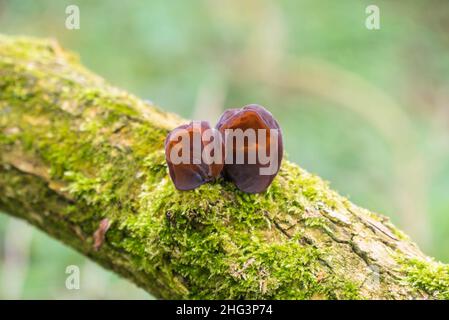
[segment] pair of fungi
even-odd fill
[[[207,121],[202,121],[196,126],[191,123],[176,128],[168,134],[165,143],[165,153],[171,179],[178,190],[190,190],[213,180],[221,175],[226,179],[234,182],[241,191],[249,193],[259,193],[265,191],[271,183],[279,170],[283,154],[283,147],[282,136],[279,125],[270,112],[258,105],[248,105],[240,109],[230,109],[225,111],[220,118],[215,128],[221,134],[222,161],[212,162],[202,159],[194,158],[193,143],[190,144],[189,161],[182,163],[174,161],[172,152],[179,142],[178,138],[180,131],[188,132],[188,139],[193,142],[195,134],[201,134],[211,128]],[[243,145],[234,145],[226,149],[223,143],[227,129],[235,130],[240,129],[244,132],[248,129],[258,130],[264,128],[265,140],[257,134],[255,143],[251,143],[248,139],[244,139]],[[274,151],[275,158],[274,167],[266,174],[261,174],[261,169],[271,165],[258,157],[253,161],[248,161],[250,152],[269,154]],[[227,161],[223,159],[237,159],[237,152],[242,152],[245,160],[242,162]],[[201,151],[215,140],[205,142],[201,138]],[[276,150],[270,150],[272,144]]]

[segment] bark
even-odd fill
[[[116,272],[159,298],[171,299],[175,298],[344,299],[405,299],[416,298],[449,299],[449,267],[424,255],[409,239],[383,216],[358,207],[328,187],[328,183],[285,160],[280,173],[266,193],[254,195],[244,194],[222,179],[189,192],[176,191],[167,175],[163,146],[166,134],[183,120],[108,84],[102,79],[82,67],[75,56],[62,49],[55,41],[0,36],[0,210],[23,219],[107,268]]]

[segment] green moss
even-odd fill
[[[427,294],[436,299],[442,299],[449,300],[449,266],[444,264],[433,261],[434,260],[427,261],[416,259],[401,259],[402,270],[405,274],[405,282],[412,286],[414,288]]]
[[[136,264],[147,267],[147,272],[155,272],[155,265],[160,270],[180,276],[188,286],[188,293],[178,293],[185,298],[211,298],[236,299],[243,298],[298,299],[321,298],[360,298],[357,286],[346,279],[337,278],[320,262],[326,253],[310,246],[302,246],[297,238],[273,240],[272,237],[285,237],[276,230],[267,215],[283,214],[287,206],[300,214],[302,209],[298,202],[292,205],[301,194],[294,195],[294,199],[282,189],[282,185],[288,181],[281,177],[276,179],[267,192],[262,194],[247,194],[236,190],[235,186],[220,179],[214,183],[204,185],[195,190],[187,192],[176,191],[166,175],[156,186],[149,186],[143,190],[139,197],[141,210],[138,215],[129,216],[122,222],[121,229],[130,230],[130,237],[124,242],[124,247],[136,257],[149,256],[147,261],[136,260]],[[145,238],[149,241],[145,245],[137,244],[132,238],[139,239]],[[322,227],[323,221],[314,220],[311,224]],[[285,174],[291,164],[286,163],[281,171]],[[291,173],[287,177],[299,177]],[[158,156],[150,155],[152,161]]]

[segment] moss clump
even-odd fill
[[[401,262],[402,270],[405,274],[405,282],[412,286],[414,288],[429,295],[431,298],[449,300],[449,266],[432,260],[428,261],[417,259],[403,259]]]
[[[291,180],[302,179],[304,183],[316,184],[317,180],[307,173],[296,170],[295,166],[285,162],[279,175],[265,194],[246,194],[236,189],[234,185],[220,179],[213,183],[204,185],[195,190],[184,192],[176,191],[166,174],[158,184],[145,184],[140,195],[140,212],[123,219],[120,228],[129,232],[129,237],[122,242],[117,244],[137,257],[135,263],[149,273],[162,272],[172,278],[176,276],[181,281],[174,283],[172,290],[178,290],[179,297],[185,298],[258,299],[309,299],[313,298],[328,299],[336,298],[345,299],[361,298],[357,286],[348,278],[341,278],[332,273],[322,262],[327,253],[323,250],[301,244],[300,233],[289,238],[276,227],[273,219],[289,212],[300,216],[310,200],[302,192],[294,193],[286,193],[283,184],[289,184]],[[325,224],[320,220],[304,219],[317,228]],[[136,246],[136,240],[143,238],[148,240]],[[141,260],[144,255],[147,259]]]

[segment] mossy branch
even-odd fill
[[[330,189],[324,181],[285,160],[278,176],[267,192],[255,195],[240,193],[233,185],[221,180],[188,192],[177,192],[168,178],[163,149],[164,139],[168,131],[183,121],[178,117],[161,111],[154,106],[109,85],[102,79],[83,68],[76,57],[62,49],[54,41],[0,36],[0,209],[15,216],[22,218],[160,298],[233,298],[308,299],[312,298],[367,299],[449,298],[449,267],[427,257],[384,217],[356,206]]]

